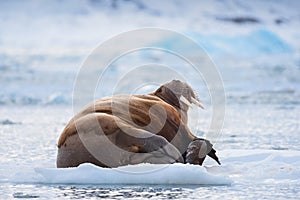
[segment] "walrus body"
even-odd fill
[[[179,81],[173,81],[162,86],[153,93],[146,95],[118,95],[97,100],[72,118],[63,131],[59,139],[58,144],[57,167],[75,167],[83,163],[89,162],[102,167],[116,167],[124,165],[146,162],[151,163],[163,163],[186,162],[185,158],[189,144],[198,138],[192,134],[187,126],[187,111],[189,106],[187,101],[191,102],[196,98],[192,89],[186,84]],[[180,102],[180,97],[184,97],[185,103]],[[185,88],[180,93],[177,87]],[[206,153],[209,155],[210,150]],[[191,155],[188,160],[191,160]]]

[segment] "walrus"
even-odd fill
[[[220,164],[215,149],[212,148],[212,144],[206,139],[198,138],[192,134],[187,125],[188,119],[187,112],[192,103],[204,109],[193,89],[186,83],[177,80],[173,80],[160,86],[157,90],[152,93],[143,95],[116,95],[99,99],[88,105],[71,119],[66,126],[60,136],[58,141],[57,168],[76,167],[83,163],[91,163],[101,167],[108,167],[110,168],[133,164],[144,163],[163,164],[170,163],[187,163],[201,165],[207,155]]]

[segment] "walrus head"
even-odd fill
[[[198,106],[203,109],[204,109],[204,107],[200,102],[194,90],[186,83],[182,82],[178,80],[172,80],[172,81],[165,84],[159,87],[154,93],[154,95],[156,95],[169,104],[170,104],[178,109],[185,111],[194,104]]]
[[[190,143],[187,149],[185,159],[185,163],[195,164],[200,165],[204,162],[206,155],[207,155],[213,159],[220,165],[219,159],[216,154],[216,150],[211,146],[213,146],[208,140],[200,138],[196,139]]]

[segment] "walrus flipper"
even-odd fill
[[[116,143],[124,143],[124,141],[129,140],[131,145],[124,149],[130,150],[134,153],[130,156],[129,164],[148,163],[157,164],[169,164],[177,162],[183,163],[183,159],[180,153],[177,148],[170,143],[163,137],[149,132],[142,129],[135,128],[131,127],[127,127],[127,131],[125,127],[120,128],[127,133],[120,134],[121,137],[118,139],[121,141]]]
[[[220,162],[219,159],[216,154],[216,150],[212,148],[211,150],[207,155],[213,159],[220,165],[222,164]]]
[[[183,159],[179,151],[170,143],[164,138],[160,136],[156,135],[154,135],[150,137],[142,140],[144,144],[139,150],[139,153],[134,154],[131,159],[131,164],[145,163],[160,164],[171,164],[176,162],[180,162],[183,163]]]
[[[207,155],[213,159],[220,165],[221,165],[219,159],[216,154],[216,150],[211,146],[213,146],[208,140],[200,138],[197,138],[197,139],[191,142],[188,147],[187,150],[185,158],[185,163],[193,164],[202,165],[205,159],[206,155]]]

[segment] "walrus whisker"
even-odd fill
[[[199,96],[197,91],[193,89],[192,90],[193,92],[195,97],[194,97],[197,101],[199,98]]]

